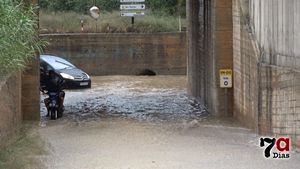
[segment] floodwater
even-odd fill
[[[207,118],[208,114],[203,107],[192,99],[188,97],[186,89],[186,76],[155,76],[151,77],[145,76],[105,76],[101,77],[95,77],[92,79],[93,83],[92,88],[88,90],[75,90],[66,92],[65,105],[65,118],[81,122],[94,120],[98,120],[102,118],[113,117],[118,117],[134,119],[140,121],[160,122],[164,121],[171,122],[169,121],[198,120],[202,120]],[[45,116],[46,110],[42,104],[42,116]]]
[[[186,89],[186,76],[156,76],[152,77],[134,76],[104,76],[93,78],[92,89],[71,91],[66,91],[65,112],[63,118],[52,121],[45,117],[46,112],[43,104],[41,109],[42,119],[38,132],[46,146],[47,154],[38,157],[45,167],[51,169],[176,169],[223,168],[234,169],[247,168],[251,169],[280,168],[298,168],[300,164],[300,154],[293,153],[290,160],[268,160],[263,157],[263,150],[259,146],[259,137],[250,130],[244,128],[230,118],[217,118],[207,113],[203,107],[188,97]]]

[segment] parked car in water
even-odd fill
[[[91,88],[91,80],[89,75],[66,60],[57,56],[47,55],[40,55],[40,59],[41,79],[41,86],[44,83],[42,79],[46,78],[47,74],[50,70],[52,70],[58,75],[65,80],[65,89],[76,89],[87,88]]]

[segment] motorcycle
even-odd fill
[[[51,120],[55,120],[62,117],[63,115],[64,109],[63,102],[65,94],[63,90],[64,84],[64,80],[59,80],[59,82],[57,84],[57,90],[49,91],[48,92],[47,85],[41,85],[41,89],[40,89],[42,93],[48,95],[49,97],[44,100],[45,104],[47,108],[47,116],[51,116],[50,117]]]
[[[60,96],[60,92],[47,92],[47,93],[49,97],[48,100],[49,98],[48,109],[48,113],[50,117],[51,120],[55,120],[62,117],[63,116],[64,108],[63,110],[63,105],[60,105],[60,99],[64,99],[59,97],[62,97]]]

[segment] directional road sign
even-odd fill
[[[124,16],[129,17],[142,16],[146,15],[145,14],[144,12],[121,12],[121,16],[122,16],[126,17]]]
[[[120,8],[122,10],[144,10],[145,9],[145,5],[143,4],[129,4],[131,5],[127,4],[129,5],[121,5]]]
[[[125,3],[134,2],[145,2],[145,0],[120,0],[121,3]]]

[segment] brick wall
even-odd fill
[[[261,96],[262,105],[261,106],[261,114],[271,116],[270,122],[271,130],[270,132],[276,136],[288,136],[292,138],[293,144],[300,148],[300,73],[295,71],[272,66],[268,65],[262,65],[262,69]]]
[[[234,0],[233,3],[233,41],[233,45],[234,75],[234,108],[233,112],[234,116],[239,120],[246,126],[254,130],[258,131],[258,104],[259,86],[258,61],[259,51],[249,31],[249,26],[242,24],[245,22],[241,6],[238,1]]]
[[[22,122],[21,105],[21,78],[20,73],[16,73],[18,74],[11,75],[10,77],[0,80],[0,97],[1,95],[0,104],[0,147],[7,144],[8,143],[10,138],[17,132]]]
[[[300,5],[299,1],[281,1],[235,0],[233,5],[234,33],[234,79],[235,84],[234,93],[234,115],[247,126],[258,131],[259,133],[264,135],[268,134],[278,136],[287,136],[292,138],[293,146],[300,148],[300,71],[299,57],[300,52],[296,45],[300,43],[300,38],[298,34],[293,34],[295,29],[300,23],[296,18],[300,13]]]
[[[186,75],[186,37],[185,33],[160,33],[158,34],[74,34],[52,35],[41,35],[41,37],[50,41],[50,45],[46,48],[45,53],[57,55],[65,58],[92,75],[135,75],[145,69],[149,69],[154,71],[159,75]]]

